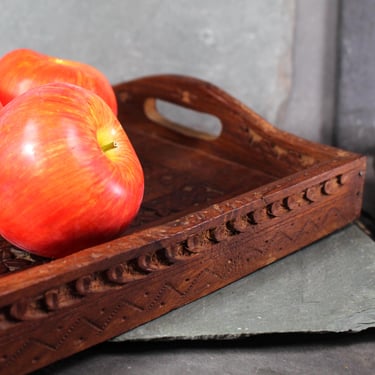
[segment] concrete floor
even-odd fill
[[[375,329],[370,329],[361,333],[351,334],[325,334],[303,335],[295,334],[263,335],[251,338],[223,341],[192,341],[139,343],[105,343],[38,371],[34,375],[67,375],[86,374],[95,375],[109,374],[113,375],[134,374],[149,375],[199,374],[212,375],[221,374],[240,375],[244,374],[271,375],[288,374],[292,375],[305,374],[333,375],[338,374],[371,375],[375,374]]]

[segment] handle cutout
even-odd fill
[[[207,140],[213,140],[219,137],[222,131],[222,124],[219,118],[209,114],[197,111],[180,106],[167,101],[153,98],[149,98],[145,100],[144,109],[146,116],[152,121],[158,124],[187,136]]]

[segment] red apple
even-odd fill
[[[0,60],[0,101],[5,105],[14,98],[32,88],[40,85],[55,82],[64,82],[78,85],[94,92],[103,98],[112,109],[117,116],[117,102],[111,85],[105,76],[95,68],[87,64],[54,57],[46,55],[27,49],[16,49],[3,56]]]
[[[98,96],[90,91],[74,85],[63,83],[52,83],[32,89],[14,99],[0,112],[0,235],[17,247],[42,256],[55,258],[67,255],[81,249],[109,240],[122,233],[135,216],[140,206],[143,197],[144,183],[143,171],[134,149],[121,125],[108,105]]]

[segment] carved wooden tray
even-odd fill
[[[0,374],[27,373],[122,333],[218,289],[307,245],[356,219],[360,213],[366,160],[363,156],[304,140],[275,128],[248,108],[215,86],[193,78],[167,75],[142,78],[115,86],[119,104],[119,116],[139,155],[145,171],[146,191],[141,211],[131,227],[121,238],[54,261],[33,257],[12,247],[4,240],[0,240]],[[162,116],[155,105],[156,98],[216,116],[221,121],[222,131],[218,137],[180,127]]]

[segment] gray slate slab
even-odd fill
[[[315,243],[212,294],[115,338],[114,341],[154,340],[177,339],[181,340],[198,339],[220,339],[235,338],[251,335],[270,333],[303,332],[341,332],[352,331],[356,332],[375,326],[375,242],[354,224]]]

